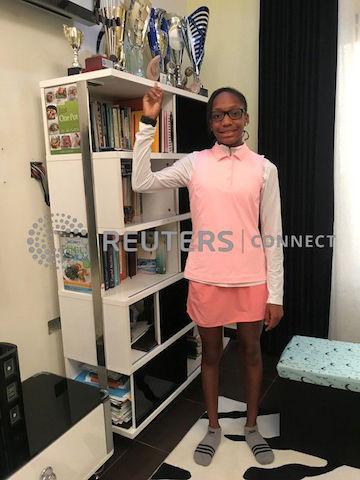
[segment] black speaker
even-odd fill
[[[19,454],[26,456],[27,439],[25,419],[20,375],[17,349],[16,345],[8,343],[0,343],[0,473],[4,473],[16,466],[19,461]]]

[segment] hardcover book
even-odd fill
[[[90,261],[88,243],[88,239],[84,237],[73,237],[61,236],[60,238],[61,260],[64,285],[64,289],[67,290],[82,292],[91,292],[92,288],[91,283]]]

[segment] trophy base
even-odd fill
[[[199,95],[201,95],[207,97],[208,97],[208,89],[201,87],[200,92],[199,90]]]
[[[106,68],[114,68],[114,64],[111,60],[107,58],[102,55],[98,55],[90,57],[89,57],[85,59],[85,68],[82,72],[88,72]]]
[[[70,67],[72,68],[68,68],[68,73],[69,77],[70,75],[74,75],[82,73],[82,70],[84,70],[80,67]]]

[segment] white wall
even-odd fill
[[[60,17],[16,0],[1,0],[0,30],[2,35],[2,46],[0,50],[1,73],[0,78],[0,235],[0,341],[15,343],[18,347],[22,379],[40,371],[64,373],[61,339],[59,332],[48,335],[47,321],[59,315],[56,288],[56,276],[53,268],[47,269],[34,261],[28,251],[27,244],[28,231],[36,220],[44,217],[49,210],[44,202],[40,185],[30,177],[30,161],[44,161],[45,157],[39,89],[39,81],[66,75],[67,68],[72,62],[72,52],[63,35],[62,24],[70,22]],[[158,0],[155,5],[182,14],[186,13],[185,0],[170,1]],[[94,52],[96,35],[92,34],[96,29],[87,29],[82,25],[78,26],[86,32],[88,48]]]
[[[250,118],[250,123],[247,129],[250,135],[248,143],[251,148],[257,150],[258,138],[257,132],[258,124],[258,65],[260,5],[259,0],[187,0],[187,9],[189,14],[200,6],[205,5],[209,7],[210,13],[209,25],[205,48],[205,55],[201,72],[201,79],[205,87],[209,89],[209,94],[218,87],[231,86],[241,91],[247,99]]]
[[[67,66],[71,64],[72,54],[62,33],[62,19],[16,0],[1,0],[0,28],[2,43],[0,50],[1,73],[0,78],[0,217],[0,340],[18,344],[21,373],[23,379],[36,372],[46,370],[57,373],[63,371],[61,343],[59,332],[48,336],[47,325],[48,320],[58,315],[55,276],[54,270],[38,265],[28,252],[26,242],[29,228],[39,217],[43,217],[48,210],[44,202],[40,185],[30,177],[30,161],[44,161],[44,144],[39,89],[39,80],[65,75]]]

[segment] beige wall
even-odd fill
[[[250,117],[249,131],[250,137],[248,143],[251,148],[257,149],[258,105],[258,72],[259,24],[260,4],[259,0],[187,0],[187,9],[189,14],[202,4],[208,6],[210,11],[209,27],[206,42],[206,51],[201,73],[201,78],[205,87],[209,89],[209,94],[218,87],[231,86],[241,91],[247,99]]]
[[[49,211],[44,202],[40,184],[30,177],[30,161],[44,161],[45,157],[39,89],[39,80],[64,75],[66,71],[65,65],[71,63],[71,49],[67,47],[62,31],[62,19],[25,4],[17,0],[1,0],[0,28],[2,39],[0,54],[1,73],[0,80],[0,217],[0,340],[18,344],[21,373],[23,379],[36,372],[43,370],[62,372],[63,366],[60,333],[48,334],[47,321],[58,315],[55,274],[54,270],[38,265],[29,254],[26,243],[28,231],[34,222]]]
[[[18,0],[1,0],[0,29],[3,41],[0,50],[1,73],[0,78],[0,285],[0,340],[18,345],[21,373],[23,379],[37,372],[46,370],[58,373],[64,372],[61,339],[59,332],[49,335],[47,321],[59,315],[56,288],[55,271],[37,264],[28,252],[27,243],[28,231],[36,220],[45,216],[49,210],[44,202],[40,185],[30,177],[30,161],[44,161],[45,157],[39,89],[39,81],[66,75],[66,70],[72,61],[72,53],[63,36],[62,24],[70,22],[58,16],[25,4]],[[158,0],[157,5],[182,14],[186,13],[185,0]],[[94,29],[87,30],[89,45],[95,45]]]

